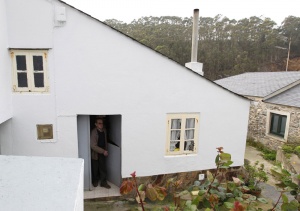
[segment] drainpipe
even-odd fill
[[[203,68],[203,64],[197,62],[198,41],[199,37],[198,33],[199,29],[199,9],[194,9],[193,22],[193,26],[192,41],[191,60],[191,62],[185,64],[186,67],[191,69],[199,74],[203,76],[204,74],[202,70]]]

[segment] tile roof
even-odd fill
[[[281,89],[294,82],[300,80],[300,71],[291,71],[287,72],[250,72],[218,80],[214,82],[218,84],[229,90],[241,95],[248,96],[265,97],[274,92]]]
[[[291,106],[295,107],[299,107],[300,109],[300,84],[282,93],[264,101],[265,102],[277,104]]]

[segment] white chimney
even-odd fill
[[[199,21],[199,9],[194,9],[193,24],[192,42],[191,58],[191,62],[185,64],[186,67],[189,68],[203,76],[204,74],[202,70],[203,68],[203,63],[198,63],[197,60],[198,42],[198,35],[199,27],[198,29]]]

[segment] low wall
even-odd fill
[[[83,210],[83,169],[84,163],[83,159],[73,158],[35,157],[17,156],[8,156],[0,155],[0,164],[1,168],[0,175],[0,210],[70,210],[79,211]]]

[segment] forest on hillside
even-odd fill
[[[290,43],[290,59],[295,58],[300,56],[300,17],[290,16],[285,19],[279,27],[275,22],[269,18],[262,18],[254,16],[249,18],[245,18],[240,20],[230,19],[221,15],[213,17],[200,17],[199,26],[198,61],[203,63],[203,69],[205,77],[214,80],[245,72],[268,71],[285,71],[285,66]],[[174,60],[183,65],[191,60],[192,18],[184,18],[172,16],[153,17],[143,17],[128,24],[114,19],[105,20],[105,23],[142,43]]]

